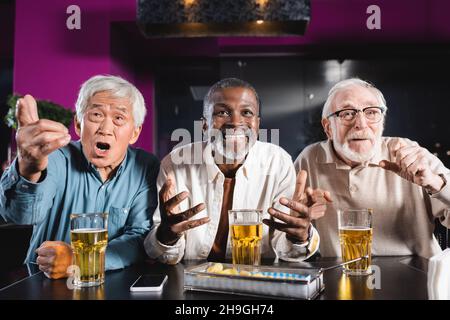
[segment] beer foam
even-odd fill
[[[70,231],[73,233],[95,233],[107,231],[106,229],[96,228],[79,228],[81,229],[77,229]]]
[[[349,230],[364,231],[371,230],[373,229],[369,227],[355,226],[343,226],[345,227],[340,227],[339,230]]]

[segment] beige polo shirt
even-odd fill
[[[446,226],[450,226],[450,218],[444,209],[450,206],[450,187],[449,183],[438,193],[431,196],[421,187],[407,181],[394,173],[378,167],[379,160],[392,160],[386,145],[399,138],[383,137],[380,153],[375,155],[373,159],[368,163],[352,168],[336,157],[331,141],[324,141],[306,147],[298,157],[294,164],[297,171],[302,169],[308,172],[308,185],[314,188],[320,188],[330,191],[334,202],[328,206],[325,216],[315,221],[315,225],[321,237],[320,252],[323,256],[341,256],[338,234],[337,217],[337,208],[373,208],[373,240],[372,255],[407,255],[416,254],[427,258],[441,251],[438,243],[433,234],[435,218],[439,218],[442,224]],[[445,167],[439,159],[430,153],[429,155],[431,168],[437,174],[442,173],[450,182],[450,170]]]

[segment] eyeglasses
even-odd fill
[[[381,121],[387,109],[386,107],[382,106],[380,107],[373,106],[369,107],[361,109],[363,110],[350,108],[337,111],[327,116],[329,118],[335,116],[345,125],[351,125],[355,120],[358,113],[361,112],[369,123],[377,123]]]

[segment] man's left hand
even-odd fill
[[[269,214],[274,218],[283,221],[281,222],[277,222],[272,220],[266,219],[262,221],[269,226],[286,233],[287,239],[293,242],[304,242],[308,240],[310,222],[321,217],[325,214],[327,203],[332,201],[329,191],[324,191],[320,189],[312,189],[309,187],[305,190],[307,175],[307,171],[301,170],[297,175],[295,191],[292,199],[288,199],[284,197],[280,198],[279,202],[290,209],[290,214],[286,214],[272,207],[268,209]]]
[[[432,172],[430,165],[431,154],[427,149],[420,147],[417,143],[409,144],[403,139],[397,139],[393,144],[388,145],[388,149],[395,159],[395,161],[391,162],[387,160],[382,160],[379,164],[381,168],[392,171],[408,181],[425,188],[432,193],[435,193],[441,190],[444,184],[443,180],[439,175]]]
[[[44,241],[38,249],[36,249],[36,253],[38,254],[37,261],[40,270],[44,272],[47,277],[53,279],[58,279],[67,277],[67,269],[72,263],[72,259],[73,253],[72,249],[70,245],[64,242],[60,241]]]

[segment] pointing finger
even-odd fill
[[[159,193],[159,200],[160,206],[161,206],[175,195],[175,191],[174,182],[169,176],[166,181],[163,185]]]
[[[305,229],[309,227],[309,222],[305,222],[304,224],[296,226],[293,226],[289,224],[281,223],[269,220],[270,219],[263,219],[263,223],[269,226],[270,227],[286,233],[292,236],[296,236],[298,233],[298,228]]]
[[[176,233],[181,233],[190,229],[192,229],[200,226],[209,222],[210,220],[210,218],[209,217],[205,217],[200,219],[194,220],[184,221],[184,222],[174,225],[172,230]]]
[[[324,198],[329,202],[333,202],[331,195],[329,191],[325,191],[324,194]]]
[[[302,221],[308,221],[309,223],[309,214],[307,213],[303,213],[302,216],[297,217],[287,214],[276,209],[272,207],[268,209],[268,213],[273,217],[294,226],[300,225],[304,222]]]
[[[171,215],[170,219],[171,223],[175,224],[180,223],[189,219],[205,209],[205,203],[201,203],[181,213]]]
[[[296,180],[295,190],[294,193],[293,198],[298,201],[300,200],[303,194],[305,189],[307,176],[307,172],[305,170],[301,170],[297,175]]]
[[[201,203],[189,209],[190,210],[185,211],[186,218],[189,219],[196,215],[198,213],[204,210],[206,207],[204,203]]]
[[[396,163],[385,160],[383,160],[379,162],[379,166],[384,169],[397,173],[401,172],[401,167],[396,164]]]
[[[171,198],[162,204],[164,206],[166,211],[169,213],[176,207],[184,200],[189,196],[188,192],[184,191]],[[174,213],[176,212],[171,212]]]
[[[296,214],[302,216],[307,216],[308,214],[308,207],[301,203],[301,202],[293,200],[289,200],[289,199],[282,197],[284,198],[280,198],[279,202],[283,205],[289,208],[294,211],[295,211]]]

